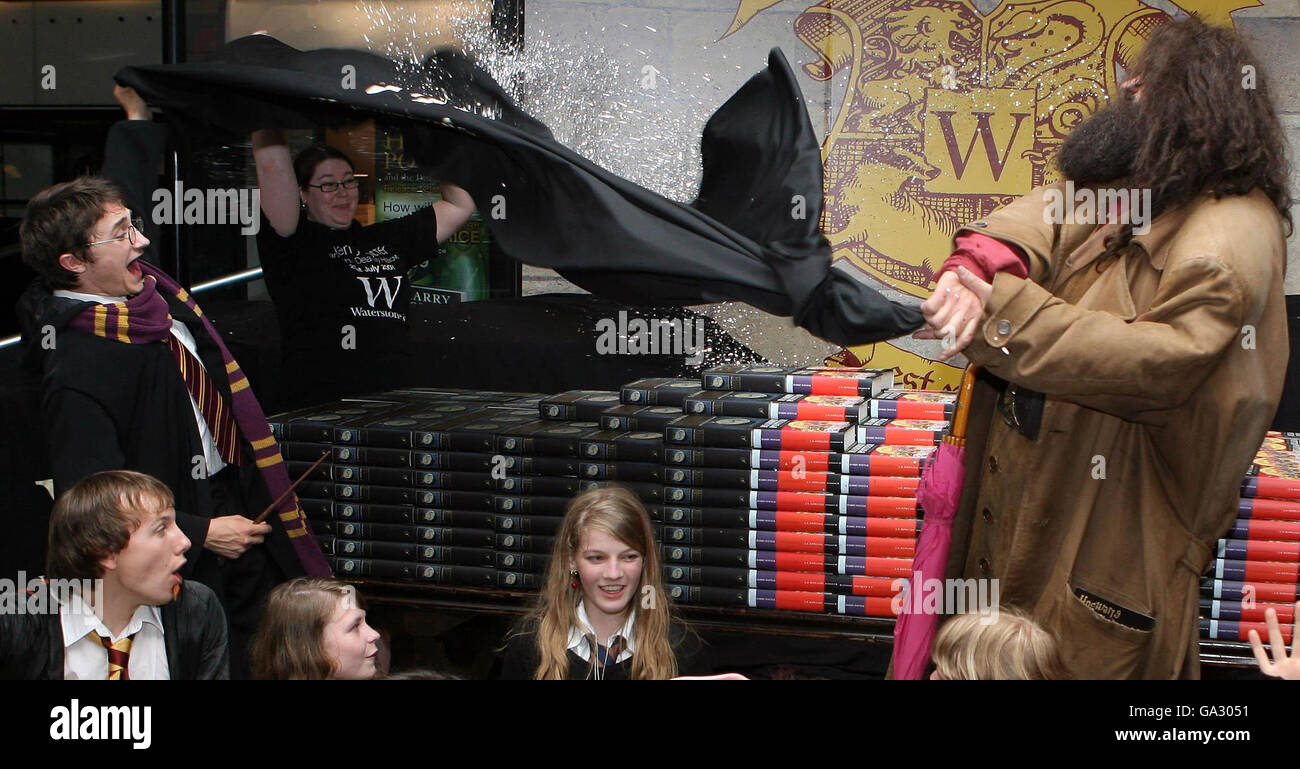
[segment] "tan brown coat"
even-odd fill
[[[1020,246],[1030,257],[1030,281],[999,273],[982,324],[965,355],[997,378],[1046,394],[1041,433],[1032,441],[1005,422],[992,378],[982,376],[975,393],[968,434],[967,484],[954,530],[949,577],[998,578],[1002,604],[1023,608],[1058,638],[1067,664],[1079,678],[1173,678],[1198,676],[1198,583],[1213,556],[1212,547],[1233,523],[1240,482],[1276,412],[1289,353],[1283,286],[1285,247],[1281,218],[1263,193],[1214,200],[1207,197],[1157,218],[1149,231],[1100,272],[1095,267],[1108,226],[1046,224],[1043,187],[961,231],[985,233]],[[1148,633],[1105,619],[1075,598],[1074,587],[1156,619]]]

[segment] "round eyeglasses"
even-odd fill
[[[91,242],[85,243],[83,247],[90,247],[103,244],[118,242],[128,238],[131,245],[136,245],[136,236],[141,234],[144,224],[142,217],[132,217],[127,231],[124,235],[112,238]]]

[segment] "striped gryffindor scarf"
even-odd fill
[[[137,261],[145,275],[145,287],[139,294],[123,302],[88,307],[69,322],[70,327],[112,340],[132,344],[144,344],[164,341],[171,330],[172,319],[163,293],[174,297],[189,307],[200,320],[207,335],[219,347],[224,363],[224,372],[209,372],[209,376],[225,376],[231,395],[231,412],[239,431],[251,446],[257,467],[272,499],[280,497],[291,485],[279,448],[247,378],[223,342],[219,333],[189,293],[159,269],[142,259]],[[330,577],[332,573],[309,529],[295,493],[289,493],[277,506],[276,510],[298,558],[309,577]]]

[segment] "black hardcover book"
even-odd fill
[[[335,538],[335,555],[340,556],[360,558],[374,558],[398,561],[417,561],[416,552],[420,546],[413,543],[405,543]]]
[[[492,527],[493,521],[493,513],[454,511],[437,508],[368,504],[337,502],[333,503],[335,521],[352,521],[382,523],[406,523],[425,526],[464,526],[474,528]]]
[[[499,435],[495,442],[496,452],[536,456],[546,456],[579,457],[579,443],[601,432],[599,425],[593,422],[559,422],[543,420],[536,421],[513,426]]]
[[[600,424],[603,429],[613,431],[629,431],[662,433],[665,425],[684,414],[680,407],[663,405],[642,407],[625,405],[606,410],[600,417]]]
[[[399,401],[385,400],[346,400],[300,409],[267,418],[273,435],[279,441],[333,443],[334,427],[360,417],[373,416],[401,409],[405,404]]]
[[[494,479],[493,484],[499,494],[511,495],[571,496],[578,493],[581,481],[577,478],[536,476],[509,476],[504,478]]]
[[[539,574],[544,574],[550,559],[550,555],[535,553],[501,552],[494,552],[495,566],[498,570],[522,572],[530,575]]]
[[[462,528],[458,526],[442,527],[436,527],[416,526],[414,536],[417,544],[434,545],[459,546],[475,548],[492,548],[496,546],[496,534],[493,530]]]
[[[624,404],[641,406],[646,405],[681,406],[686,397],[703,389],[699,379],[651,378],[646,378],[624,385],[621,389],[621,400]]]
[[[493,526],[497,532],[509,533],[532,534],[546,536],[552,536],[557,533],[563,521],[563,517],[548,516],[504,515],[496,514],[493,518]]]
[[[336,537],[349,539],[412,543],[418,541],[419,531],[422,527],[394,524],[344,521],[335,520],[333,524],[333,533]]]
[[[663,486],[659,502],[671,505],[735,508],[748,509],[751,505],[751,492],[747,489],[707,488],[680,486]]]
[[[665,448],[663,461],[666,465],[696,467],[708,467],[724,469],[750,469],[757,455],[753,450],[740,448],[694,447],[672,445]]]
[[[657,431],[640,431],[628,432],[604,431],[579,443],[579,456],[584,460],[601,461],[658,463],[662,461],[663,449],[663,439],[662,430]]]
[[[333,537],[335,533],[335,524],[332,519],[314,518],[308,518],[308,524],[310,529],[314,536],[319,537],[326,536]]]
[[[651,520],[657,523],[665,523],[677,526],[690,526],[716,528],[745,529],[750,528],[751,512],[747,509],[723,508],[708,508],[666,505],[652,505],[647,507]]]
[[[683,416],[669,423],[665,429],[665,444],[696,446],[709,446],[738,449],[752,448],[755,430],[767,424],[770,420],[755,418],[731,417]]]
[[[690,546],[670,544],[663,544],[660,549],[664,563],[684,563],[736,568],[748,568],[750,564],[751,550],[731,547],[699,546]]]
[[[321,468],[330,468],[330,478],[339,483],[355,483],[388,486],[407,486],[419,488],[436,488],[440,474],[432,471],[406,468],[391,468],[354,465],[340,465],[322,464]],[[288,462],[287,466],[291,478],[297,478],[310,464],[303,462]]]
[[[445,451],[466,452],[484,452],[497,453],[497,437],[538,421],[535,412],[525,412],[512,410],[482,411],[472,419],[457,424],[443,433],[440,448]]]
[[[737,416],[755,418],[770,418],[769,404],[784,396],[780,393],[746,392],[709,390],[697,393],[687,398],[683,405],[683,412],[687,415],[726,416]]]
[[[554,536],[530,535],[526,534],[504,533],[499,532],[494,535],[493,545],[497,550],[524,552],[539,554],[549,554],[553,550]]]
[[[435,490],[425,489],[353,484],[334,484],[333,498],[337,501],[367,502],[377,504],[431,506],[442,506],[439,501],[439,492]]]
[[[426,506],[457,510],[476,511],[493,511],[493,494],[485,492],[446,490],[432,490],[428,491],[420,490],[423,495],[421,505]]]
[[[366,577],[384,579],[407,580],[418,580],[421,569],[420,565],[412,561],[395,561],[376,559],[333,556],[330,560],[331,567],[337,578],[348,579]]]
[[[664,587],[672,600],[678,603],[700,605],[732,607],[746,607],[750,606],[748,589],[699,586],[680,584],[669,584]]]
[[[539,410],[541,418],[551,420],[578,421],[598,421],[604,410],[620,405],[619,392],[599,390],[572,390],[548,397],[540,401]]]
[[[419,458],[415,456],[419,453],[404,449],[363,447],[357,446],[333,446],[333,461],[337,464],[346,464],[404,468],[423,467]],[[295,455],[294,459],[306,459]]]
[[[555,516],[563,516],[572,496],[526,496],[494,495],[494,511],[505,514]]]
[[[729,588],[749,588],[750,571],[748,568],[731,568],[716,566],[689,566],[678,564],[666,564],[663,569],[665,579],[671,582]]]
[[[309,465],[317,460],[324,454],[327,458],[323,465],[330,462],[329,455],[333,454],[333,445],[326,443],[315,443],[281,442],[280,447],[282,457],[287,461],[301,461]]]
[[[325,499],[316,499],[303,497],[299,497],[299,505],[306,516],[310,519],[329,521],[333,521],[333,500]]]
[[[580,464],[579,475],[583,480],[591,480],[663,484],[665,469],[662,464],[646,462],[584,462]]]
[[[784,367],[765,364],[730,364],[704,370],[702,378],[704,389],[739,391],[761,393],[786,393],[786,377],[800,370],[799,367]]]
[[[333,469],[334,465],[328,462],[317,465],[308,473],[314,462],[296,460],[285,462],[286,470],[290,478],[295,480],[301,477],[306,481],[328,482],[335,480]]]
[[[482,405],[471,403],[421,404],[409,404],[401,409],[349,420],[334,427],[332,441],[338,445],[352,445],[382,448],[396,448],[432,450],[438,448],[437,437],[428,429],[434,426],[448,424],[449,420],[462,419],[483,409]]]
[[[435,468],[444,471],[496,475],[496,476],[513,475],[577,476],[579,463],[574,458],[564,457],[525,457],[513,454],[456,452],[441,452],[433,455]]]
[[[690,467],[677,467],[671,466],[664,469],[664,483],[676,486],[705,486],[723,489],[749,489],[752,471],[743,469],[698,468]]]

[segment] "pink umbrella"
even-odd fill
[[[966,428],[977,368],[973,365],[967,368],[961,381],[952,428],[923,470],[917,495],[924,514],[923,526],[915,550],[907,604],[912,604],[911,591],[921,591],[928,578],[944,578],[952,536],[952,521],[959,506],[965,479],[964,453]],[[896,623],[893,662],[893,676],[899,680],[916,680],[922,677],[928,662],[938,619],[935,614],[909,612],[906,604]]]

